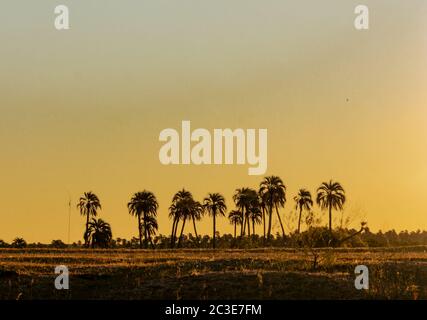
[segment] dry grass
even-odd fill
[[[0,299],[223,299],[373,299],[427,299],[427,247],[420,247],[376,249],[325,249],[315,251],[319,258],[318,265],[313,269],[312,254],[303,250],[285,249],[220,250],[125,250],[43,249],[0,249]],[[370,272],[370,289],[366,291],[359,291],[354,288],[354,267],[359,264],[368,265]],[[70,272],[70,290],[55,290],[54,285],[54,268],[58,265],[67,265]]]

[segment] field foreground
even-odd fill
[[[427,299],[427,245],[418,247],[365,249],[331,249],[307,250],[285,249],[219,250],[142,250],[112,249],[105,250],[67,249],[0,249],[0,299]],[[369,269],[369,290],[356,290],[354,284],[355,276],[354,271],[355,265],[365,264]],[[56,276],[54,270],[57,265],[66,265],[70,271],[69,290],[56,290],[54,284]]]

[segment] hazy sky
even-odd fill
[[[170,233],[171,224],[167,217],[171,198],[179,188],[188,188],[199,201],[209,192],[222,192],[231,210],[233,189],[244,186],[257,187],[262,177],[247,175],[247,166],[163,166],[158,159],[160,130],[171,127],[179,129],[182,120],[191,120],[193,128],[268,128],[268,175],[279,175],[288,187],[288,199],[283,216],[294,208],[293,197],[301,186],[314,192],[321,182],[332,178],[341,182],[347,193],[346,214],[367,218],[370,229],[427,229],[425,198],[427,191],[427,2],[423,0],[390,0],[362,1],[370,8],[370,31],[356,31],[353,25],[355,7],[360,1],[242,0],[60,1],[3,0],[0,21],[0,239],[10,241],[18,235],[32,241],[50,242],[53,238],[67,240],[69,197],[72,201],[71,241],[81,240],[85,221],[74,206],[84,191],[95,191],[102,203],[101,217],[111,223],[114,237],[137,236],[137,221],[127,213],[126,204],[134,192],[148,189],[157,195],[160,205],[158,214],[161,234]],[[71,31],[57,31],[54,27],[54,7],[59,4],[69,4]],[[211,220],[207,217],[198,226],[202,233],[211,233]],[[220,219],[218,229],[221,233],[233,231],[226,219]]]

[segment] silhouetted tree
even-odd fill
[[[152,192],[144,190],[145,191],[135,193],[128,204],[127,203],[129,213],[137,218],[138,222],[139,238],[140,249],[143,247],[142,237],[142,233],[144,233],[144,239],[146,243],[148,239],[147,226],[147,222],[151,219],[156,219],[158,206],[159,206],[157,200],[155,196]]]
[[[236,189],[234,196],[233,194],[233,199],[235,203],[242,215],[241,236],[245,235],[246,227],[247,225],[248,235],[250,235],[250,220],[249,216],[251,206],[255,206],[255,202],[258,203],[258,195],[256,191],[252,189],[244,187],[245,188]]]
[[[204,206],[207,211],[209,215],[213,217],[213,247],[215,250],[216,230],[216,216],[218,215],[225,216],[225,213],[227,209],[224,198],[221,194],[217,193],[209,193],[207,197],[204,200]]]
[[[328,209],[329,213],[329,231],[332,232],[332,209],[338,210],[342,210],[345,202],[346,201],[345,192],[343,188],[340,183],[331,181],[327,182],[323,182],[317,190],[317,196],[316,201],[319,206],[323,209]]]
[[[11,246],[14,248],[25,248],[27,246],[27,242],[22,238],[18,237],[16,238],[12,241]]]
[[[302,211],[303,209],[308,210],[313,206],[313,202],[312,200],[311,193],[305,189],[300,189],[297,196],[294,197],[294,201],[296,202],[296,209],[299,210],[298,226],[297,233],[300,233],[301,220],[302,216]]]
[[[264,200],[268,209],[269,215],[269,219],[267,237],[269,239],[271,235],[272,215],[273,208],[275,208],[278,217],[282,232],[282,236],[285,237],[285,233],[278,209],[279,206],[284,207],[286,200],[286,188],[282,180],[277,176],[267,176],[261,183],[259,192]]]
[[[106,222],[101,219],[93,219],[89,223],[88,233],[87,235],[89,243],[91,244],[92,248],[97,247],[104,247],[102,248],[108,247],[112,239],[112,233],[110,224]]]
[[[237,225],[241,225],[242,223],[242,216],[240,212],[241,211],[236,210],[232,210],[229,214],[228,216],[230,223],[234,225],[234,238],[236,238],[236,233]]]
[[[80,210],[80,214],[84,216],[86,216],[86,225],[84,235],[85,246],[88,247],[89,243],[87,238],[89,225],[89,221],[91,217],[96,217],[97,215],[97,210],[102,208],[101,207],[101,206],[99,198],[94,193],[90,192],[85,192],[83,196],[79,198],[79,202],[76,207]]]

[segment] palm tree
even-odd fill
[[[171,240],[171,246],[175,245],[175,240],[179,222],[179,220],[182,220],[181,230],[178,242],[180,246],[182,239],[185,225],[187,220],[190,219],[193,221],[193,226],[196,238],[198,240],[198,236],[196,226],[196,220],[200,220],[203,214],[203,207],[200,202],[194,200],[191,192],[190,192],[183,189],[175,194],[172,200],[172,204],[169,210],[169,217],[173,219],[172,233]]]
[[[148,240],[153,248],[154,250],[154,245],[152,239],[152,235],[153,237],[156,233],[158,229],[158,224],[157,220],[155,216],[148,215],[146,218],[144,222],[144,225],[145,231],[148,237]]]
[[[272,217],[272,213],[274,207],[278,217],[282,232],[283,237],[285,237],[285,233],[278,209],[279,206],[284,207],[286,200],[286,188],[283,182],[280,177],[276,176],[268,176],[260,183],[260,187],[259,192],[262,196],[266,203],[269,213],[269,222],[268,227],[267,238],[270,239],[271,233]]]
[[[188,198],[192,198],[192,194],[188,191],[184,189],[183,189],[179,191],[173,196],[172,203],[172,204],[169,209],[169,218],[173,219],[172,229],[171,234],[171,247],[173,247],[175,243],[178,226],[180,219],[184,220],[184,217],[182,215],[182,207],[179,202]]]
[[[265,241],[266,235],[266,225],[265,212],[267,208],[266,207],[266,202],[262,194],[259,192],[258,194],[259,206],[261,210],[262,214],[263,230],[263,237]]]
[[[294,201],[296,202],[296,210],[300,209],[299,210],[298,228],[297,233],[300,233],[300,227],[302,215],[302,211],[303,209],[308,210],[313,206],[313,202],[312,199],[311,194],[308,190],[304,189],[300,189],[298,195],[294,197]]]
[[[240,211],[238,210],[233,210],[229,213],[228,218],[230,222],[230,223],[234,225],[234,238],[236,238],[236,233],[237,225],[241,225],[242,223],[242,216]]]
[[[156,219],[157,214],[158,204],[157,200],[155,196],[152,192],[144,190],[145,191],[135,193],[127,205],[129,213],[134,216],[137,217],[139,234],[139,240],[140,248],[144,247],[143,246],[142,237],[142,232],[144,232],[144,241],[146,242],[148,239],[148,234],[147,223],[150,218]]]
[[[317,190],[317,196],[316,201],[319,206],[323,209],[329,209],[329,231],[332,232],[332,209],[338,210],[342,210],[345,202],[346,201],[345,192],[343,188],[339,182],[334,182],[331,180],[328,182],[323,182]]]
[[[87,234],[88,240],[92,247],[93,248],[97,246],[107,248],[112,239],[112,235],[111,226],[106,222],[101,219],[92,218],[92,222],[89,222],[89,226]]]
[[[193,200],[193,201],[190,212],[189,212],[193,222],[193,226],[195,234],[196,239],[198,239],[198,237],[195,220],[200,221],[204,213],[204,209],[202,204],[200,202],[196,201]]]
[[[234,196],[233,194],[233,199],[236,205],[239,209],[241,213],[242,217],[241,236],[245,234],[247,224],[248,228],[248,235],[250,235],[250,225],[249,212],[250,208],[254,203],[258,201],[258,196],[256,191],[252,189],[244,187],[245,188],[236,189]]]
[[[262,222],[262,213],[258,203],[256,202],[257,203],[254,202],[255,205],[251,205],[251,206],[248,212],[248,217],[252,222],[252,226],[253,230],[252,235],[255,236],[255,224],[261,224]]]
[[[209,193],[207,197],[204,200],[204,206],[210,216],[211,215],[213,218],[213,247],[215,250],[216,230],[216,216],[218,215],[225,216],[225,212],[227,208],[225,203],[225,199],[221,194],[217,193]]]
[[[102,208],[101,207],[100,201],[99,199],[94,193],[90,192],[85,192],[83,196],[79,198],[79,202],[76,207],[80,210],[80,214],[84,216],[86,216],[86,224],[84,236],[85,246],[89,246],[89,243],[87,238],[89,229],[89,222],[91,217],[96,217],[97,215],[97,210]]]
[[[23,248],[27,246],[27,243],[23,238],[17,237],[12,241],[11,246],[15,248]]]

